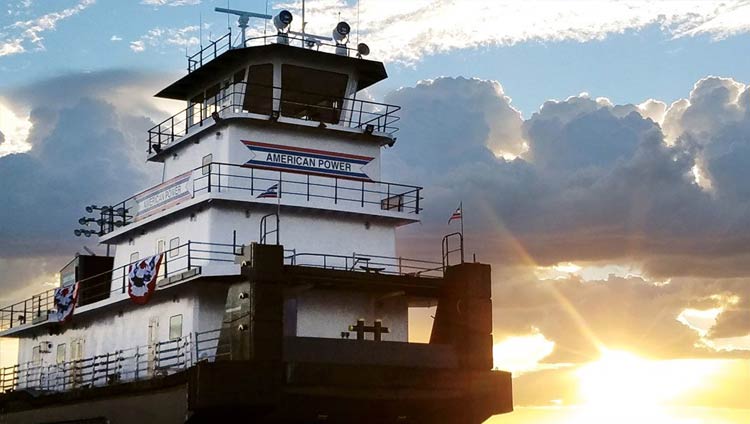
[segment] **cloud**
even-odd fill
[[[0,143],[0,157],[13,153],[18,153],[26,151],[30,148],[27,139],[32,125],[25,113],[21,112],[16,112],[5,104],[7,102],[0,98],[0,134],[4,134]]]
[[[201,0],[142,0],[140,4],[154,6],[160,7],[158,6],[169,6],[173,7],[182,6],[196,5],[201,3]]]
[[[131,50],[137,53],[145,51],[147,47],[159,47],[170,46],[184,48],[200,45],[200,39],[195,35],[199,30],[199,26],[195,25],[179,28],[153,28],[143,35],[137,40],[129,42]]]
[[[425,209],[421,228],[405,228],[398,233],[410,253],[421,256],[440,240],[431,235],[448,233],[445,221],[457,202],[463,200],[469,253],[477,251],[480,260],[495,264],[496,336],[524,336],[536,329],[556,346],[549,362],[582,361],[597,355],[597,344],[630,346],[647,354],[663,357],[716,354],[721,341],[750,329],[750,323],[729,311],[719,315],[714,332],[706,339],[676,318],[696,300],[723,293],[745,299],[750,298],[750,284],[744,279],[750,269],[748,226],[750,222],[750,194],[746,190],[746,164],[750,162],[750,116],[747,111],[748,88],[730,79],[707,78],[698,82],[689,97],[668,107],[654,100],[641,105],[615,105],[605,98],[592,98],[586,93],[560,101],[548,101],[525,122],[497,82],[442,78],[390,93],[385,102],[403,106],[398,143],[384,155],[384,173],[404,182],[425,184]],[[534,272],[538,267],[570,262],[582,265],[620,265],[640,269],[639,275],[582,280],[575,273],[558,281],[540,281]],[[696,182],[694,168],[703,162],[713,185],[711,191]],[[512,160],[496,155],[497,146],[527,148]],[[661,114],[673,138],[670,143],[658,121]],[[712,300],[710,308],[730,307]],[[746,323],[743,330],[727,322]],[[492,132],[492,127],[503,127],[503,133]]]
[[[150,118],[165,114],[157,106],[147,101],[146,92],[152,93],[163,77],[120,71],[108,71],[64,76],[38,82],[4,94],[15,101],[8,107],[29,110],[29,119],[33,125],[27,139],[32,148],[24,153],[11,154],[0,158],[0,195],[4,200],[4,206],[0,210],[0,285],[7,291],[17,290],[34,281],[41,281],[64,264],[63,258],[73,256],[83,242],[94,248],[97,241],[76,239],[72,232],[86,205],[94,203],[113,203],[157,182],[160,173],[144,163],[146,130],[154,124]],[[19,275],[18,264],[24,262],[31,271]],[[28,267],[29,263],[48,265]],[[139,106],[134,106],[136,95]]]
[[[130,42],[130,49],[135,52],[138,53],[143,52],[145,49],[145,44],[143,40],[136,40],[138,41],[134,41]]]
[[[60,11],[48,13],[36,18],[24,21],[19,21],[2,29],[0,43],[0,57],[25,52],[28,46],[32,45],[38,50],[44,50],[43,38],[43,33],[55,30],[59,22],[69,18],[78,14],[95,3],[95,0],[80,0],[80,2],[74,6]]]
[[[121,41],[124,39],[121,37],[116,35],[112,35],[110,39],[110,41],[117,42]]]
[[[373,56],[391,61],[415,63],[424,56],[461,49],[480,48],[529,42],[568,41],[583,42],[603,39],[610,35],[656,26],[674,38],[707,34],[715,39],[749,31],[750,27],[750,6],[741,0],[717,2],[683,0],[663,2],[627,1],[520,1],[506,0],[489,2],[436,0],[389,1],[349,3],[342,0],[307,1],[308,14],[317,18],[309,24],[308,30],[313,33],[328,34],[340,15],[342,19],[352,22],[355,35],[358,27],[361,40],[372,46]],[[299,16],[300,1],[278,5],[294,10]]]

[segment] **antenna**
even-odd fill
[[[302,0],[302,29],[301,34],[302,32],[302,36],[303,44],[305,41],[305,29],[306,25],[305,16],[305,0]]]
[[[242,47],[245,47],[246,39],[246,31],[250,17],[263,19],[268,20],[272,19],[272,16],[265,14],[261,14],[257,13],[217,7],[214,11],[221,13],[225,13],[239,16],[238,21],[238,25],[242,32]]]
[[[359,44],[360,26],[360,8],[361,0],[357,0],[357,35],[356,40],[357,44]]]

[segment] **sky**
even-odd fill
[[[562,423],[573,422],[750,423],[750,224],[750,56],[750,1],[373,1],[308,0],[306,12],[309,32],[326,35],[339,19],[352,23],[354,40],[368,43],[372,59],[385,61],[390,78],[367,90],[369,98],[402,106],[397,144],[384,152],[384,175],[392,181],[425,186],[425,211],[422,224],[398,230],[401,251],[405,256],[438,257],[440,236],[452,229],[444,224],[459,202],[463,201],[468,251],[493,266],[495,367],[513,372],[516,413],[491,419],[492,423]],[[150,96],[186,71],[186,55],[226,33],[227,17],[212,11],[217,5],[273,14],[286,7],[300,17],[298,2],[179,0],[6,0],[0,7],[0,199],[0,299],[5,304],[53,286],[56,273],[83,244],[71,234],[84,205],[119,200],[158,182],[162,169],[143,163],[146,130],[183,106]],[[425,337],[430,311],[414,316],[414,340]],[[264,33],[263,21],[252,22],[251,36]],[[83,241],[95,250],[95,240]]]

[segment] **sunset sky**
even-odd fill
[[[366,96],[403,107],[396,146],[384,152],[383,174],[388,181],[425,186],[424,222],[398,231],[402,255],[439,259],[441,236],[454,229],[445,223],[460,201],[464,205],[468,253],[493,266],[495,367],[514,372],[515,413],[491,419],[490,423],[749,423],[750,413],[750,84],[750,1],[594,1],[362,0],[307,0],[308,32],[328,35],[338,19],[351,22],[354,38],[370,44],[373,59],[385,61],[390,78],[367,91]],[[84,206],[99,201],[117,201],[159,181],[162,168],[143,163],[146,130],[185,105],[151,98],[158,89],[186,72],[185,51],[194,52],[226,32],[227,18],[212,11],[217,5],[265,13],[265,0],[6,0],[0,4],[0,275],[0,303],[6,304],[51,287],[59,270],[83,244],[71,234]],[[412,340],[424,342],[431,320],[429,311],[414,311]],[[269,1],[269,14],[287,8],[300,17],[299,2]],[[263,22],[253,22],[252,36],[264,33]],[[9,355],[0,348],[0,363]]]

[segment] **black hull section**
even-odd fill
[[[212,423],[218,417],[229,419],[250,415],[258,423],[367,423],[378,424],[401,423],[447,424],[480,424],[491,416],[512,411],[511,378],[509,373],[497,371],[467,372],[376,366],[344,366],[309,364],[287,365],[280,376],[267,365],[243,365],[227,362],[201,365],[196,368],[191,384],[197,391],[190,391],[188,399],[193,413],[188,423]],[[279,391],[271,389],[280,378],[284,380]],[[240,386],[234,388],[228,381],[240,382]]]
[[[387,424],[391,423],[458,424],[480,424],[492,415],[512,411],[510,374],[498,371],[472,372],[468,373],[386,367],[325,366],[305,364],[277,366],[236,361],[202,363],[180,374],[148,381],[48,395],[20,392],[4,394],[2,401],[2,423],[65,423],[72,422],[126,424],[160,423],[164,424],[242,422],[263,424],[356,423]]]

